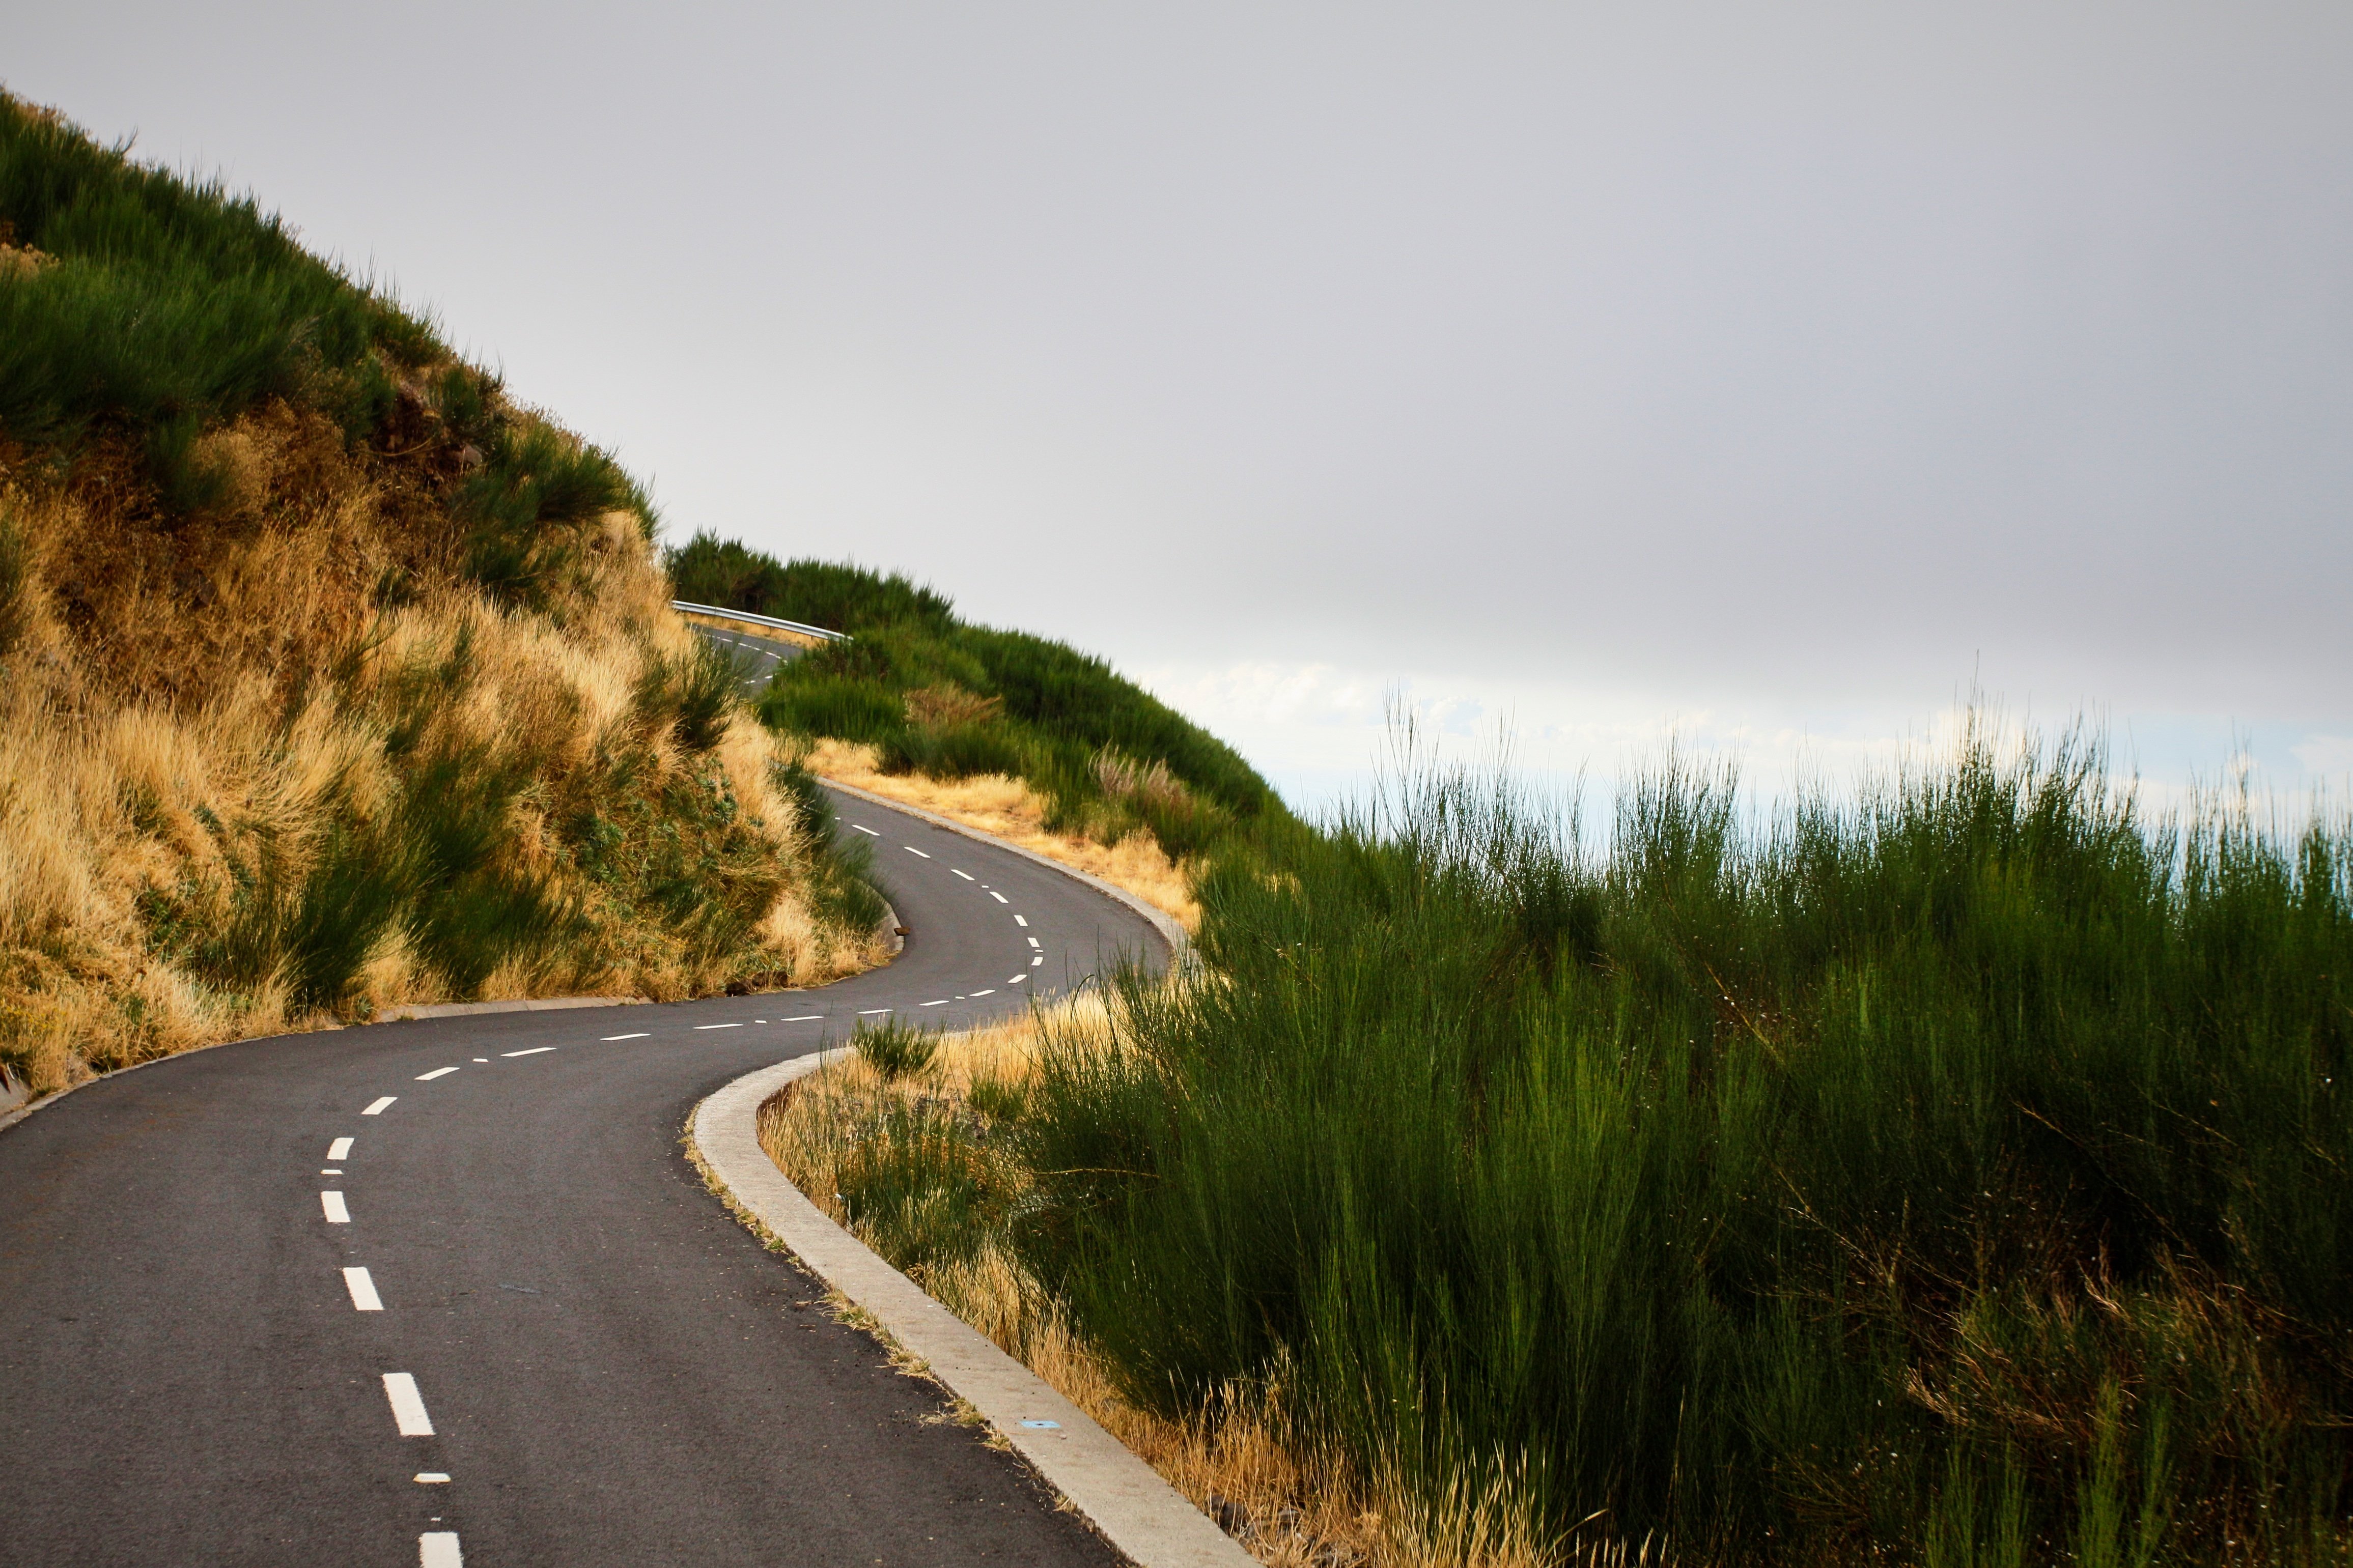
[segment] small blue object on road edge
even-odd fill
[[[1060,1429],[1060,1423],[1050,1420],[1034,1420],[1025,1419],[1019,1423],[1024,1428],[1056,1430]]]

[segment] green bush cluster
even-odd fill
[[[378,440],[434,472],[460,530],[458,567],[508,603],[544,611],[586,545],[583,526],[617,509],[634,512],[649,538],[657,521],[649,499],[608,455],[508,408],[496,378],[454,361],[428,323],[303,249],[278,218],[216,182],[192,183],[96,143],[62,120],[0,93],[0,242],[26,249],[0,256],[0,437],[68,460],[96,440],[135,448],[164,520],[201,513],[223,499],[229,476],[204,459],[201,436],[273,397],[328,413],[354,445]],[[404,406],[403,389],[422,382],[426,395]]]
[[[670,553],[670,571],[680,598],[846,631],[852,640],[826,646],[782,667],[762,701],[762,717],[782,731],[874,744],[885,769],[951,779],[994,773],[1021,777],[1049,798],[1050,826],[1113,841],[1137,828],[1151,832],[1174,858],[1197,855],[1237,829],[1288,818],[1273,792],[1237,752],[1095,659],[1045,638],[965,624],[941,595],[899,577],[814,560],[785,563],[702,533]],[[1148,788],[1126,784],[1155,762],[1163,770]]]
[[[2353,826],[2272,833],[2242,801],[2155,823],[2106,786],[2097,750],[2072,743],[2010,763],[1975,740],[1951,766],[1908,773],[1850,805],[1812,799],[1767,824],[1743,823],[1729,777],[1672,763],[1622,798],[1609,852],[1597,857],[1507,790],[1440,774],[1409,782],[1386,811],[1220,863],[1203,884],[1205,973],[1165,991],[1131,982],[1113,1044],[1060,1043],[1029,1090],[1018,1137],[1029,1183],[1012,1236],[1137,1400],[1183,1413],[1229,1384],[1275,1385],[1310,1425],[1438,1493],[1468,1479],[1513,1488],[1546,1524],[1746,1560],[1973,1563],[2341,1562],[2353,1533]]]
[[[131,162],[122,148],[101,147],[59,119],[0,94],[0,240],[39,252],[41,258],[0,264],[0,433],[21,444],[66,448],[101,427],[141,439],[168,502],[200,503],[211,480],[190,458],[200,430],[275,395],[327,408],[356,439],[375,428],[395,401],[387,363],[417,363],[443,354],[429,326],[304,251],[279,220],[215,183],[196,184]]]

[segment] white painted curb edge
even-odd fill
[[[1181,925],[1173,917],[1129,891],[1060,861],[949,817],[818,774],[823,785],[881,807],[914,816],[930,824],[1025,858],[1086,885],[1132,910],[1151,924],[1168,947],[1172,961],[1181,961],[1190,950],[1190,940]]]
[[[1253,1568],[1256,1560],[1117,1439],[823,1214],[782,1173],[757,1142],[758,1107],[786,1084],[816,1071],[850,1048],[840,1047],[754,1070],[700,1102],[690,1122],[694,1144],[720,1185],[820,1279],[872,1316],[902,1348],[925,1362],[934,1377],[976,1409],[1114,1548],[1141,1568]]]

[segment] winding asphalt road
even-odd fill
[[[1020,858],[887,809],[844,798],[845,832],[865,832],[909,939],[887,968],[816,990],[683,1004],[479,1016],[256,1040],[185,1056],[90,1085],[0,1133],[0,1563],[708,1564],[1111,1563],[1113,1555],[974,1431],[949,1423],[937,1388],[892,1373],[871,1341],[830,1321],[809,1279],[757,1243],[705,1189],[681,1152],[681,1129],[697,1100],[749,1069],[841,1041],[863,1014],[965,1026],[1082,982],[1124,952],[1157,965],[1167,954],[1146,921],[1091,889]]]

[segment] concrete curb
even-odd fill
[[[905,1350],[924,1362],[934,1377],[976,1409],[1116,1550],[1140,1568],[1253,1568],[1256,1560],[1118,1440],[823,1214],[782,1173],[759,1145],[756,1131],[758,1108],[783,1087],[846,1055],[846,1047],[761,1068],[727,1085],[698,1105],[689,1124],[693,1144],[724,1192],[816,1275],[872,1317]]]
[[[1172,962],[1183,960],[1190,951],[1190,939],[1176,919],[1129,891],[1060,861],[946,816],[820,775],[823,785],[881,807],[905,814],[959,835],[1021,857],[1082,883],[1129,909],[1151,924],[1167,946]]]

